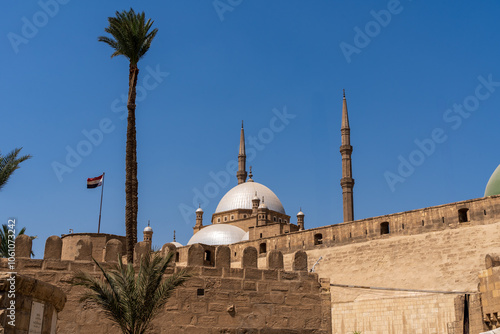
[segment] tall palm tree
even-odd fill
[[[19,164],[24,161],[31,158],[31,155],[25,155],[18,158],[18,154],[19,154],[22,148],[17,148],[8,154],[4,156],[0,155],[0,190],[1,190],[15,170],[19,168]]]
[[[98,41],[106,43],[113,48],[114,52],[111,57],[122,55],[129,59],[129,86],[127,106],[128,111],[127,126],[126,157],[126,176],[125,189],[126,195],[125,222],[126,228],[127,262],[133,262],[133,249],[137,241],[138,186],[137,173],[137,154],[136,131],[135,112],[136,88],[139,70],[137,65],[139,60],[146,54],[150,47],[152,41],[156,35],[158,30],[157,28],[150,30],[154,22],[150,18],[146,21],[144,12],[136,13],[132,8],[128,11],[116,12],[116,17],[108,17],[109,26],[104,30],[113,37],[99,36]]]
[[[91,301],[103,310],[106,316],[120,327],[123,333],[130,334],[139,334],[146,333],[150,328],[151,322],[159,313],[176,287],[185,282],[189,276],[184,269],[165,279],[162,278],[174,254],[170,252],[166,257],[162,257],[159,252],[152,252],[147,256],[142,257],[137,276],[132,263],[124,265],[119,255],[117,265],[114,269],[107,271],[94,259],[104,278],[98,278],[88,273],[79,272],[74,276],[73,285],[86,287],[86,293],[81,297],[80,302]]]
[[[2,224],[2,229],[0,229],[0,258],[8,258],[9,256],[9,228],[7,224]],[[24,226],[18,233],[16,237],[17,239],[17,236],[25,234],[26,229]],[[33,240],[37,238],[37,236],[31,236],[29,237]],[[34,256],[34,252],[32,250],[30,256],[32,257]]]

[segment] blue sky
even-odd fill
[[[0,193],[0,218],[4,224],[10,216],[31,235],[39,235],[33,246],[37,257],[43,257],[44,242],[48,236],[76,232],[96,232],[101,188],[86,190],[86,179],[106,172],[101,232],[124,234],[126,121],[121,119],[125,104],[122,100],[128,89],[128,61],[123,57],[111,59],[111,48],[97,41],[114,12],[132,7],[154,19],[159,32],[146,57],[139,62],[140,71],[137,110],[139,201],[139,232],[151,221],[157,247],[172,240],[173,229],[177,231],[177,240],[184,244],[191,238],[196,204],[201,201],[207,224],[220,199],[237,181],[234,174],[228,182],[225,172],[228,162],[237,158],[240,124],[244,119],[247,139],[253,136],[255,153],[252,162],[255,180],[268,186],[277,194],[294,223],[300,206],[304,210],[306,227],[317,227],[342,222],[340,134],[342,91],[345,87],[350,115],[353,162],[355,219],[364,218],[468,199],[482,197],[487,180],[500,162],[497,137],[500,118],[500,27],[498,2],[416,1],[253,1],[243,0],[197,1],[96,1],[46,0],[8,3],[2,15],[1,34],[2,90],[0,148],[3,154],[19,146],[34,157],[23,164]]]

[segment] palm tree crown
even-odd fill
[[[124,265],[119,255],[117,266],[111,270],[106,270],[94,259],[104,278],[97,278],[92,274],[80,272],[75,275],[73,285],[82,286],[87,289],[86,293],[81,297],[80,302],[89,301],[96,303],[104,312],[106,316],[120,326],[123,333],[130,334],[144,334],[151,328],[151,322],[163,308],[174,289],[186,281],[189,276],[183,269],[164,280],[163,276],[174,253],[169,253],[166,257],[162,257],[158,252],[153,252],[143,257],[139,266],[139,270],[137,274],[132,263]]]
[[[128,11],[116,12],[116,17],[108,17],[109,27],[105,28],[105,32],[111,34],[114,39],[104,36],[99,36],[98,41],[108,43],[115,51],[111,57],[122,55],[128,58],[131,64],[137,64],[140,59],[146,54],[150,47],[151,43],[158,31],[157,27],[149,32],[154,22],[151,19],[145,20],[145,13],[136,13],[132,8]]]

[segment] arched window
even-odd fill
[[[211,261],[211,252],[208,250],[206,250],[204,254],[204,260],[207,261]]]
[[[234,220],[234,215],[231,215],[230,218],[232,220]]]
[[[314,235],[314,245],[321,245],[323,242],[323,237],[321,233],[319,233]]]
[[[390,233],[390,229],[389,222],[382,222],[380,225],[380,233],[381,235],[385,234],[389,234]]]
[[[259,247],[259,253],[261,254],[266,253],[267,249],[267,247],[266,243],[261,243]]]
[[[273,218],[274,223],[275,222],[277,222],[277,218],[275,215]]]
[[[176,252],[175,258],[175,262],[179,262],[179,258],[180,258],[179,252]]]
[[[218,224],[219,223],[221,222],[221,218],[219,216],[217,219]]]

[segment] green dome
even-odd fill
[[[495,170],[491,176],[488,182],[486,187],[484,196],[487,197],[487,196],[500,195],[500,164]]]

